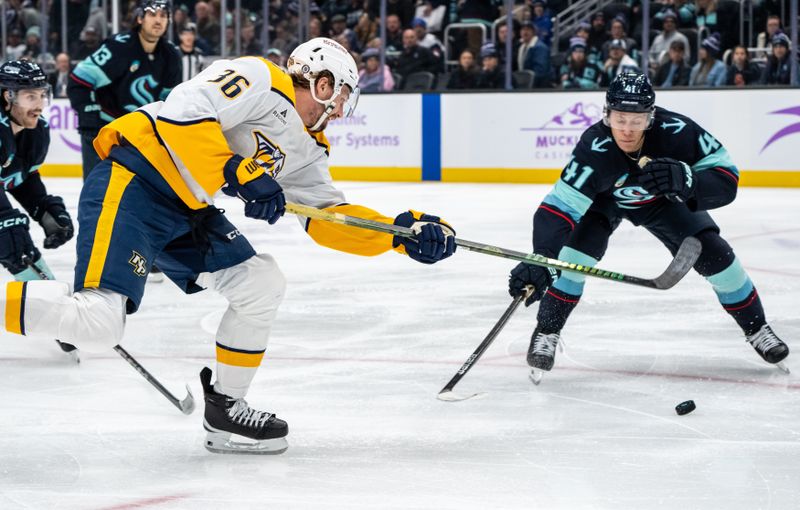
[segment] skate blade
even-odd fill
[[[468,395],[456,393],[452,391],[446,391],[444,392],[440,392],[437,396],[438,400],[449,402],[457,402],[466,400],[474,398],[483,398],[486,394],[485,392],[481,392]]]
[[[266,455],[276,455],[285,452],[288,448],[288,441],[284,438],[278,438],[258,441],[252,440],[247,442],[234,440],[233,435],[229,433],[223,433],[207,432],[207,436],[204,444],[206,449],[212,453],[225,454],[243,454]]]
[[[790,369],[786,366],[784,362],[783,363],[782,361],[775,364],[775,367],[785,374],[791,374]]]
[[[543,378],[544,372],[544,371],[535,368],[531,368],[530,372],[529,377],[533,384],[538,386],[541,382]]]

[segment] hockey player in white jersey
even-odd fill
[[[311,220],[305,221],[306,232],[319,244],[351,253],[372,256],[392,249],[428,265],[451,255],[455,249],[453,229],[437,217],[409,210],[391,219],[365,207],[347,204],[344,195],[332,184],[327,161],[329,145],[322,131],[330,120],[353,113],[358,97],[356,64],[345,49],[331,39],[317,38],[300,45],[288,58],[288,74],[263,58],[251,57],[217,61],[193,79],[176,87],[165,101],[149,104],[106,125],[93,143],[103,160],[89,175],[80,195],[78,253],[73,294],[66,283],[55,281],[9,282],[2,315],[7,331],[62,339],[90,352],[108,350],[122,340],[126,313],[137,311],[148,273],[155,261],[165,274],[188,294],[212,287],[230,302],[216,334],[217,374],[213,385],[209,367],[200,371],[205,397],[206,448],[215,452],[280,453],[286,449],[287,423],[270,413],[250,408],[243,399],[264,355],[271,326],[284,293],[285,280],[275,261],[269,254],[258,254],[212,202],[217,190],[244,200],[245,216],[274,223],[282,217],[286,200],[413,228],[419,234],[410,239]]]

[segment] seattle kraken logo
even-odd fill
[[[637,186],[628,186],[614,191],[613,194],[618,206],[623,209],[636,209],[654,200],[655,196],[649,194],[648,191],[641,187]]]
[[[137,78],[130,84],[130,92],[131,96],[137,104],[132,105],[130,104],[125,106],[126,111],[133,111],[142,106],[153,102],[156,100],[153,92],[159,84],[157,80],[152,75],[148,74]]]
[[[133,251],[131,257],[128,262],[130,264],[134,267],[133,272],[138,276],[143,277],[147,275],[146,259],[142,255],[135,251]]]
[[[276,143],[275,144],[270,140],[260,131],[253,131],[253,135],[256,143],[256,151],[252,157],[260,163],[270,175],[271,177],[275,178],[283,168],[285,161],[285,154]]]

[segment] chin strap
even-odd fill
[[[317,102],[325,106],[324,110],[315,124],[307,129],[312,132],[317,132],[328,118],[335,108],[335,101],[340,94],[341,87],[334,89],[334,93],[329,100],[322,100],[317,97],[315,91],[315,86],[316,78],[311,78],[309,81],[312,98]]]

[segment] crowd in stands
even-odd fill
[[[553,15],[570,5],[568,0],[514,0],[513,26],[494,22],[504,15],[504,0],[387,0],[386,39],[382,42],[378,0],[309,0],[307,37],[330,36],[350,51],[361,69],[361,91],[503,89],[509,81],[515,89],[591,89],[605,87],[620,71],[641,66],[642,8],[640,0],[627,0],[594,12],[567,33],[554,34]],[[790,40],[779,18],[790,0],[761,0],[752,21],[758,29],[753,41],[741,41],[738,0],[663,0],[649,4],[651,13],[647,72],[657,87],[776,85],[790,84]],[[300,42],[301,4],[296,0],[240,0],[241,9],[236,12],[234,0],[174,0],[169,38],[183,50],[185,80],[195,75],[224,48],[227,55],[260,55],[280,65]],[[49,0],[49,17],[43,21],[40,0],[7,0],[5,59],[24,58],[35,60],[51,73],[51,82],[58,97],[69,66],[93,53],[110,33],[108,14],[99,0]],[[122,2],[122,31],[132,27],[136,0]],[[61,2],[67,2],[67,48],[63,53],[61,31]],[[486,33],[468,28],[445,30],[453,23],[484,27]],[[266,31],[263,1],[269,1]],[[505,64],[510,61],[512,76],[507,81]],[[380,68],[381,48],[384,52],[386,67]],[[224,42],[219,23],[225,16]],[[506,47],[511,38],[511,54]]]

